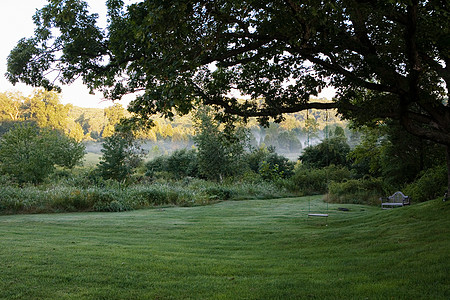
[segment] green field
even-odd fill
[[[83,162],[83,165],[88,167],[92,167],[98,164],[100,160],[101,156],[101,154],[94,153],[90,152],[89,152],[85,154]]]
[[[153,209],[118,213],[84,213],[0,216],[0,299],[450,299],[450,236],[449,203],[437,200],[392,210],[382,210],[377,207],[350,205],[329,205],[329,218],[307,218],[310,200],[314,211],[326,212],[326,207],[319,197],[269,200],[231,201],[202,207]],[[348,212],[338,211],[338,207],[350,208]]]

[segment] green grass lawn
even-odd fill
[[[356,205],[329,205],[329,218],[307,218],[309,197],[271,200],[231,201],[203,207],[154,209],[119,213],[86,213],[0,216],[0,299],[450,299],[450,238],[449,203],[438,200],[392,210]],[[319,197],[312,197],[312,209],[318,211],[327,210]],[[337,211],[337,207],[348,207],[350,212]]]

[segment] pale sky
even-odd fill
[[[47,2],[47,0],[0,0],[0,23],[1,33],[0,56],[0,92],[15,91],[20,91],[26,96],[31,94],[33,88],[22,84],[17,84],[14,86],[5,78],[6,68],[6,59],[10,52],[21,38],[33,36],[34,26],[32,21],[32,17],[37,9],[42,8]],[[68,86],[66,85],[62,86],[62,104],[71,103],[76,106],[85,107],[93,107],[104,108],[112,105],[112,101],[105,101],[100,92],[95,95],[90,95],[86,87],[80,82],[76,82]],[[88,0],[92,12],[98,13],[100,22],[103,27],[106,22],[105,0]],[[330,99],[334,93],[332,89],[326,89],[318,96]],[[119,102],[125,106],[133,96]],[[124,2],[128,4],[139,1],[135,0],[128,0]]]
[[[41,8],[47,4],[47,0],[0,0],[0,26],[1,30],[0,59],[0,92],[15,91],[20,91],[26,96],[31,94],[33,88],[20,83],[14,86],[5,78],[6,68],[6,59],[10,52],[21,38],[28,38],[33,36],[34,26],[32,18],[36,10]],[[90,95],[86,87],[80,82],[76,82],[71,85],[63,85],[62,97],[61,102],[65,104],[70,103],[77,106],[84,107],[93,107],[104,108],[112,105],[112,102],[104,100],[100,92],[95,95]],[[105,23],[106,12],[104,0],[87,0],[93,12],[99,13],[99,18],[101,22]],[[118,102],[126,106],[128,102],[125,100]],[[128,0],[124,2],[128,4],[135,1]]]

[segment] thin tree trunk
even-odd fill
[[[444,198],[444,201],[447,200],[448,196],[450,196],[450,145],[447,145],[446,147],[447,151],[446,152],[447,170],[448,185],[447,186],[447,192]]]

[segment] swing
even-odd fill
[[[326,204],[326,213],[320,213],[312,212],[311,209],[311,198],[309,198],[309,202],[308,217],[327,217],[329,216],[328,211],[328,202],[326,202],[327,206]]]
[[[328,219],[329,214],[328,213],[328,201],[326,201],[326,213],[320,212],[312,212],[311,209],[311,196],[308,201],[308,220],[310,216],[311,217],[324,217]],[[328,112],[326,109],[326,118],[325,135],[325,139],[327,142],[328,138]],[[328,171],[327,174],[327,186],[329,182],[328,181]],[[328,163],[328,152],[327,154],[327,165]],[[309,142],[309,134],[308,136],[308,144]]]

